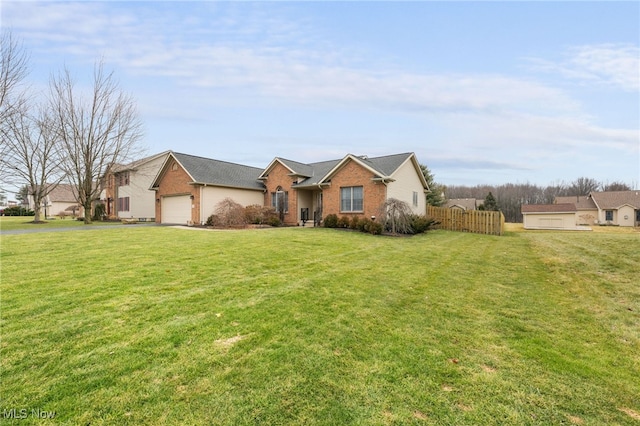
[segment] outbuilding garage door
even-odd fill
[[[161,223],[166,224],[174,224],[187,225],[190,220],[191,222],[191,200],[189,195],[182,196],[170,196],[162,198],[161,213]]]

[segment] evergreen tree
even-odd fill
[[[484,201],[482,210],[491,211],[499,211],[498,205],[496,200],[492,193],[490,192],[489,192]]]
[[[420,167],[423,174],[430,190],[426,195],[426,201],[428,205],[436,206],[440,206],[445,203],[444,194],[445,190],[445,186],[435,182],[434,174],[430,171],[426,165],[420,163]]]

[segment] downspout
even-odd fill
[[[200,225],[204,225],[205,221],[203,220],[204,204],[204,187],[206,187],[206,184],[202,186],[200,186],[200,216],[199,214],[200,220]]]

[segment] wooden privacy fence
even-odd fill
[[[427,215],[440,223],[435,228],[464,232],[478,233],[490,235],[502,235],[504,231],[504,226],[505,218],[501,211],[482,211],[474,210],[466,211],[455,208],[447,208],[431,206],[427,206]]]

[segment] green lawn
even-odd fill
[[[59,228],[80,227],[85,226],[84,222],[71,218],[60,219],[59,217],[52,219],[42,220],[41,223],[33,223],[34,217],[32,216],[18,216],[14,217],[10,216],[0,216],[0,230],[3,231],[39,229]],[[92,225],[105,225],[122,224],[118,221],[108,222],[97,221],[92,223]]]
[[[0,422],[8,424],[140,424],[197,425],[222,424],[375,425],[398,424],[457,425],[638,425],[640,415],[640,232],[509,232],[501,237],[437,231],[410,238],[379,237],[335,230],[295,228],[212,232],[159,227],[1,236],[1,265]],[[54,420],[38,420],[31,409],[57,413]],[[12,408],[27,415],[25,420],[8,420]]]

